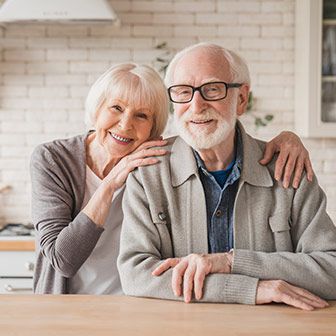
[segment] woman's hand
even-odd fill
[[[140,146],[132,153],[122,158],[111,170],[108,175],[104,178],[103,182],[91,198],[82,211],[99,227],[103,226],[109,211],[114,192],[122,186],[125,182],[129,173],[137,167],[155,164],[160,161],[154,156],[160,156],[165,155],[168,151],[164,149],[156,149],[151,147],[164,146],[168,143],[164,140],[152,140],[144,143]]]
[[[264,156],[259,162],[263,165],[268,164],[272,159],[275,153],[279,152],[279,155],[276,161],[275,170],[275,179],[279,181],[283,175],[283,186],[287,189],[294,171],[294,175],[292,185],[294,188],[298,188],[304,168],[307,173],[307,180],[312,181],[314,174],[308,152],[298,136],[292,132],[285,131],[287,132],[282,132],[276,137],[266,144]]]
[[[167,140],[151,140],[153,141],[148,141],[139,146],[135,151],[124,157],[114,166],[108,175],[104,178],[104,182],[110,184],[114,190],[119,189],[125,182],[128,176],[128,174],[136,168],[142,166],[152,165],[159,162],[158,156],[162,156],[167,154],[167,150],[163,149],[151,148],[154,147],[161,147],[167,144]]]

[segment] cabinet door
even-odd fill
[[[336,76],[332,76],[333,68],[333,63],[336,59],[336,41],[333,40],[333,36],[336,32],[332,26],[334,20],[327,19],[323,20],[323,9],[329,2],[329,0],[296,0],[296,20],[295,53],[295,123],[297,132],[302,136],[311,137],[336,137]]]
[[[33,279],[31,278],[0,278],[0,294],[32,294],[33,292]]]
[[[0,277],[32,277],[34,268],[35,252],[17,251],[0,251]]]

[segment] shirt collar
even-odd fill
[[[236,127],[235,138],[234,145],[235,143],[235,149],[234,147],[235,153],[235,162],[233,168],[234,169],[237,167],[240,171],[242,167],[243,159],[243,147],[242,143],[241,132],[238,127]],[[198,152],[197,151],[193,149],[193,153],[196,160],[197,167],[203,171],[204,173],[209,174],[209,173],[205,165]]]
[[[247,134],[239,121],[237,121],[237,128],[241,135],[241,159],[239,163],[241,171],[241,181],[245,181],[253,185],[260,186],[269,187],[273,185],[273,180],[267,166],[263,166],[257,161],[263,157],[264,143],[251,137]],[[193,151],[190,146],[187,145],[182,138],[177,137],[172,146],[172,151],[170,157],[172,186],[177,186],[182,184],[192,175],[198,175],[198,166]],[[237,156],[237,162],[239,159],[238,154]]]

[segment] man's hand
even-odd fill
[[[214,254],[191,254],[182,258],[169,258],[162,262],[152,273],[152,275],[159,276],[167,270],[173,267],[172,282],[172,287],[173,291],[176,296],[184,295],[184,300],[187,304],[191,301],[193,289],[195,294],[195,299],[200,300],[203,294],[203,288],[205,277],[211,273],[231,273],[232,257],[233,257],[231,253],[216,253]]]
[[[263,304],[267,303],[274,302],[280,303],[281,302],[294,307],[310,311],[316,308],[324,308],[330,305],[324,300],[306,290],[292,285],[284,281],[280,280],[260,280],[257,289],[256,304]]]
[[[275,179],[279,181],[283,175],[283,185],[286,189],[289,185],[293,172],[294,174],[292,186],[297,189],[300,183],[303,170],[305,169],[307,173],[307,180],[312,181],[314,174],[308,152],[298,136],[292,132],[286,132],[281,133],[276,137],[266,144],[266,146],[263,159],[259,161],[261,164],[266,165],[271,161],[275,153],[279,152],[275,167]]]

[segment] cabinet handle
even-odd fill
[[[29,271],[34,271],[34,266],[35,266],[33,262],[26,262],[25,264],[25,268]]]
[[[28,291],[32,291],[32,288],[26,287],[27,288],[23,287],[15,287],[9,284],[5,284],[4,287],[7,292],[13,292]]]

